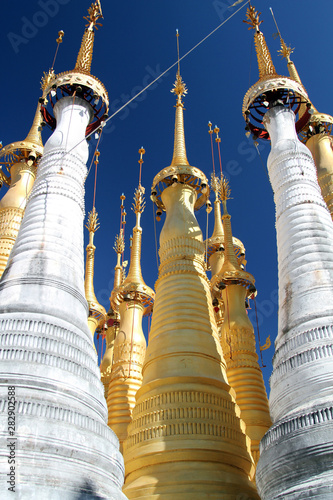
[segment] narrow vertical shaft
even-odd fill
[[[132,412],[135,405],[135,398],[137,391],[141,386],[142,380],[142,370],[146,349],[146,342],[142,328],[142,317],[144,309],[143,305],[135,301],[129,301],[120,303],[119,311],[121,319],[117,336],[114,342],[114,347],[113,362],[107,401],[108,405],[108,424],[116,434],[120,442],[120,448],[122,452],[124,442],[127,437],[127,428],[132,419]]]

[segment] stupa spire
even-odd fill
[[[120,449],[122,450],[123,444],[127,437],[127,429],[132,419],[132,412],[135,405],[136,394],[142,383],[142,370],[146,349],[146,342],[142,328],[142,318],[147,307],[152,305],[155,297],[154,291],[146,285],[142,277],[141,264],[141,251],[142,229],[140,225],[140,219],[145,207],[144,194],[145,190],[141,183],[141,169],[143,161],[142,157],[145,151],[142,147],[139,151],[140,157],[139,161],[140,167],[139,184],[134,195],[133,211],[136,217],[136,223],[133,229],[133,235],[131,251],[130,265],[127,277],[119,287],[114,289],[111,295],[111,304],[113,309],[119,312],[120,318],[119,332],[115,340],[112,368],[107,400],[108,408],[108,424],[117,435],[120,442]]]
[[[301,83],[290,78],[284,77],[277,74],[264,36],[259,27],[262,22],[259,18],[261,13],[256,11],[254,7],[250,5],[247,9],[245,23],[249,25],[249,29],[254,29],[254,35],[259,71],[259,81],[248,90],[243,101],[243,116],[247,123],[246,128],[254,137],[269,139],[269,134],[262,124],[262,119],[266,111],[270,108],[278,104],[286,104],[293,110],[295,114],[299,113],[299,118],[296,124],[296,129],[300,130],[310,118],[307,107],[301,108],[302,103],[308,103],[308,98],[306,92]]]
[[[179,51],[179,35],[178,30],[176,35],[177,39],[178,65],[178,68],[174,85],[174,88],[170,91],[177,96],[176,107],[175,125],[174,140],[174,148],[172,161],[170,166],[189,165],[187,158],[185,141],[184,124],[183,114],[184,106],[182,101],[182,97],[187,94],[187,88],[180,74]]]
[[[113,361],[114,345],[116,337],[119,331],[120,317],[119,312],[112,307],[111,298],[110,296],[110,308],[107,314],[107,328],[105,333],[106,339],[106,347],[103,358],[100,365],[101,376],[101,380],[104,386],[104,391],[105,399],[107,400],[112,367]],[[117,255],[114,278],[113,290],[117,289],[123,281],[124,269],[122,263],[122,258],[125,249],[124,232],[124,227],[126,223],[126,214],[124,204],[125,196],[123,193],[120,197],[121,202],[120,211],[120,230],[115,239],[115,243],[113,248]]]
[[[264,36],[259,27],[263,21],[258,19],[261,13],[257,12],[253,6],[249,6],[246,13],[247,20],[242,21],[249,25],[249,30],[254,28],[255,32],[254,38],[259,70],[260,80],[268,77],[277,76],[277,74]]]
[[[55,76],[53,68],[45,75],[43,85],[42,112],[45,120],[53,130],[56,125],[56,120],[52,115],[55,103],[65,95],[83,98],[91,107],[93,112],[93,116],[88,125],[86,130],[86,134],[100,127],[101,123],[106,119],[109,105],[109,101],[107,92],[103,84],[95,77],[91,73],[91,68],[93,52],[94,34],[101,24],[99,20],[103,17],[100,0],[93,2],[88,10],[88,15],[84,17],[87,22],[80,49],[77,58],[75,66],[73,70],[63,72]],[[52,109],[49,112],[46,106],[49,99],[52,105]]]
[[[95,29],[97,30],[101,23],[97,22],[103,17],[102,12],[101,5],[99,0],[98,0],[91,4],[91,6],[88,10],[88,16],[83,17],[88,23],[85,30],[82,40],[80,49],[77,58],[76,64],[74,70],[83,73],[90,74],[93,52],[94,37]]]
[[[96,248],[94,244],[94,238],[95,232],[99,229],[100,225],[98,219],[98,214],[94,206],[88,216],[88,220],[86,227],[89,232],[89,242],[86,248],[86,252],[87,256],[86,259],[85,282],[85,295],[89,308],[88,325],[93,336],[97,328],[100,327],[105,323],[106,317],[106,313],[105,309],[98,301],[95,295],[94,288],[94,274],[95,252]]]

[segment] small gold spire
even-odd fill
[[[247,8],[246,16],[247,20],[242,21],[250,26],[248,29],[255,29],[255,44],[258,62],[260,79],[262,79],[274,76],[278,76],[275,69],[269,50],[267,46],[265,38],[259,27],[263,21],[258,20],[261,13],[256,11],[254,7],[251,6]]]
[[[93,243],[95,232],[99,229],[100,225],[98,221],[98,215],[94,206],[88,216],[88,220],[86,226],[89,232],[89,242],[86,248],[87,256],[86,262],[85,283],[85,295],[89,308],[88,325],[93,335],[96,329],[104,324],[106,320],[106,313],[105,309],[98,301],[95,295],[93,282],[94,278],[94,262],[95,250],[96,248]]]
[[[43,148],[43,144],[41,135],[42,121],[41,107],[41,103],[38,103],[33,122],[30,130],[27,136],[24,141],[25,142],[29,142],[40,148]]]
[[[222,222],[221,217],[221,210],[220,206],[221,202],[221,182],[219,178],[212,173],[211,180],[211,189],[215,192],[214,213],[214,222],[215,220],[213,233],[210,239],[217,238],[221,238],[222,241],[224,241],[224,234]]]
[[[220,185],[220,197],[222,202],[223,208],[223,215],[222,215],[224,234],[225,258],[220,272],[221,276],[225,271],[242,271],[236,257],[234,250],[233,242],[231,225],[230,216],[227,210],[227,201],[230,197],[231,190],[230,189],[228,180],[224,177],[222,177]]]
[[[170,91],[177,96],[176,109],[175,127],[174,140],[174,150],[171,166],[190,165],[187,159],[185,141],[183,114],[184,104],[183,106],[182,97],[187,94],[188,91],[185,83],[184,83],[180,74],[179,55],[179,34],[177,29],[177,35],[178,67],[174,88]]]
[[[81,46],[77,58],[76,64],[74,70],[86,74],[90,74],[92,59],[93,52],[94,34],[94,29],[98,30],[98,27],[102,24],[97,21],[104,16],[102,16],[100,3],[98,0],[91,4],[91,6],[88,10],[88,15],[83,18],[89,22],[86,25],[86,29],[83,36]]]

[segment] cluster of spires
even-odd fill
[[[145,360],[146,342],[142,331],[141,320],[145,311],[150,311],[156,294],[143,280],[140,261],[142,232],[139,222],[145,206],[144,189],[141,183],[142,156],[145,152],[142,147],[139,151],[140,176],[139,184],[134,196],[133,210],[136,218],[133,234],[129,269],[126,277],[122,258],[124,251],[124,196],[121,197],[121,228],[114,247],[117,257],[113,290],[110,297],[111,308],[107,314],[96,298],[93,285],[95,251],[94,236],[99,227],[95,205],[90,213],[86,227],[89,232],[85,279],[85,293],[89,308],[88,324],[92,334],[98,331],[106,331],[107,345],[101,365],[101,370],[109,412],[109,425],[116,432],[129,463],[135,462],[133,445],[125,443],[130,434],[129,443],[135,442],[132,418],[137,392],[141,388]],[[212,274],[209,286],[212,304],[217,303],[214,319],[223,353],[227,379],[235,394],[235,401],[239,408],[241,420],[246,424],[246,436],[250,438],[251,452],[247,459],[253,466],[259,460],[259,441],[271,424],[265,390],[256,352],[253,328],[246,315],[246,301],[256,295],[253,276],[245,270],[245,250],[243,244],[232,235],[230,216],[227,210],[230,188],[221,171],[221,179],[213,173],[210,187],[215,192],[214,213],[214,231],[206,243],[207,257]],[[105,88],[90,72],[93,52],[94,30],[98,28],[102,10],[98,0],[88,10],[87,25],[74,70],[56,75],[50,70],[43,83],[43,95],[38,105],[32,128],[24,141],[10,144],[0,150],[0,158],[8,171],[8,176],[1,172],[2,181],[10,187],[0,203],[0,249],[2,262],[1,275],[4,270],[22,218],[25,206],[43,150],[40,132],[43,120],[53,127],[55,122],[47,108],[48,100],[52,105],[65,94],[83,98],[93,106],[94,120],[87,133],[100,128],[107,115],[108,100]],[[283,79],[277,74],[263,34],[260,29],[259,15],[251,5],[247,12],[247,22],[255,31],[255,42],[259,68],[260,83],[267,86],[259,90],[255,84],[244,98],[243,111],[247,126],[255,138],[267,138],[268,134],[261,126],[258,116],[263,116],[262,108],[268,109],[275,102],[289,100],[299,117],[296,127],[303,141],[307,143],[315,159],[323,196],[333,218],[332,167],[326,142],[331,147],[332,117],[319,113],[309,100],[290,56],[292,52],[286,45],[279,32],[282,56],[287,60],[290,79]],[[189,164],[186,153],[183,114],[184,108],[182,98],[188,92],[178,66],[176,81],[172,90],[176,97],[176,113],[173,157],[170,165],[154,177],[151,198],[159,211],[168,209],[162,193],[170,187],[188,186],[197,194],[194,210],[206,205],[209,210],[209,194],[208,181],[202,172]],[[29,178],[22,177],[26,185],[20,188],[16,183],[15,168],[19,162],[29,173]],[[162,262],[160,272],[160,285],[170,269],[164,270],[166,264]],[[252,400],[246,393],[246,385],[257,390]],[[135,479],[124,488],[130,499]],[[249,467],[246,473],[254,479],[254,467]],[[251,498],[257,498],[254,490],[249,489]],[[5,202],[11,192],[10,204]],[[324,158],[330,166],[321,164]],[[217,129],[216,142],[220,142]],[[253,424],[256,417],[260,425]],[[179,49],[177,32],[178,57]]]

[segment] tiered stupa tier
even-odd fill
[[[267,132],[259,135],[271,138],[271,150],[268,160],[268,171],[273,190],[276,207],[276,223],[278,254],[279,300],[278,333],[275,346],[269,403],[273,425],[261,441],[260,449],[261,453],[257,468],[257,483],[261,500],[307,498],[331,499],[333,494],[333,421],[332,417],[333,377],[333,357],[332,353],[333,321],[333,223],[318,184],[315,164],[308,148],[299,141],[295,127],[295,114],[301,105],[308,102],[306,93],[301,84],[285,77],[274,77],[268,72],[248,92],[244,100],[243,112],[252,130],[259,129],[253,122],[254,113],[260,111]],[[264,37],[259,29],[259,20],[254,8],[250,7],[247,12],[248,22],[255,29],[256,45],[260,66],[262,53],[269,54]],[[298,122],[309,119],[308,109],[305,105],[307,117],[301,116]]]
[[[318,181],[321,191],[323,197],[333,218],[333,138],[332,133],[333,121],[333,117],[325,113],[321,113],[312,105],[310,109],[311,115],[310,119],[300,133],[300,139],[304,142],[311,152],[317,168]],[[299,75],[293,62],[290,58],[292,50],[289,46],[288,48],[280,35],[281,47],[280,52],[287,61],[290,77],[301,84]]]
[[[22,220],[28,197],[32,188],[36,175],[37,163],[43,152],[43,147],[41,135],[41,123],[42,119],[40,102],[39,102],[35,115],[32,126],[26,138],[22,141],[11,143],[0,150],[0,164],[4,165],[10,174],[7,178],[3,170],[0,171],[0,182],[9,185],[9,189],[0,201],[0,277],[1,277],[7,264],[9,256],[15,242]]]
[[[114,342],[113,360],[107,400],[108,408],[108,424],[117,435],[120,442],[121,450],[128,434],[128,427],[132,419],[132,412],[135,405],[136,394],[142,383],[142,371],[146,350],[146,342],[142,328],[142,318],[146,308],[153,304],[155,294],[153,290],[145,284],[142,276],[141,265],[141,251],[142,229],[139,222],[145,206],[143,187],[140,182],[135,194],[133,208],[136,218],[136,224],[133,230],[130,265],[127,277],[119,287],[114,289],[111,295],[111,304],[113,309],[119,311],[120,319],[119,331]]]
[[[226,367],[218,337],[214,316],[208,279],[205,272],[204,247],[202,233],[193,211],[205,204],[209,191],[205,175],[198,169],[189,165],[186,154],[183,121],[183,106],[182,97],[187,91],[178,70],[174,91],[177,97],[176,108],[174,153],[171,165],[160,172],[153,181],[152,198],[158,206],[158,212],[166,211],[166,220],[160,234],[160,263],[152,323],[143,371],[143,383],[137,394],[137,399],[124,450],[126,474],[124,492],[130,499],[154,499],[201,500],[205,499],[230,500],[240,497],[258,499],[256,490],[250,479],[254,472],[254,464],[250,452],[250,443],[245,433],[245,426],[239,415],[240,411],[234,400],[234,394],[227,382]]]
[[[262,374],[258,360],[253,326],[247,316],[245,303],[247,299],[256,293],[253,276],[242,268],[236,256],[232,234],[230,216],[227,211],[226,203],[229,196],[229,188],[226,179],[222,177],[222,180],[214,179],[214,186],[223,205],[223,213],[222,217],[224,233],[223,239],[224,253],[224,262],[219,272],[212,276],[211,283],[214,296],[221,294],[224,307],[224,317],[220,332],[222,349],[227,365],[227,375],[230,386],[235,390],[237,403],[241,411],[241,417],[246,425],[246,433],[251,440],[251,451],[256,465],[259,458],[259,442],[271,424],[268,405],[268,401]]]
[[[73,71],[51,81],[46,91],[54,90],[54,116],[55,130],[45,145],[43,158],[39,164],[36,179],[27,204],[24,218],[5,273],[0,283],[1,372],[7,383],[1,386],[1,448],[5,450],[8,442],[8,386],[15,387],[16,407],[16,425],[12,441],[16,440],[16,498],[44,498],[50,500],[73,500],[85,497],[105,498],[116,500],[125,498],[121,491],[124,475],[124,467],[116,436],[106,424],[107,412],[92,336],[87,324],[88,308],[84,293],[83,229],[84,209],[84,183],[87,173],[88,144],[85,139],[88,123],[93,120],[92,126],[99,123],[99,111],[90,104],[90,96],[102,85],[88,71],[82,73],[78,65]],[[95,26],[101,14],[98,0],[89,10],[88,25],[80,52],[82,59],[91,59],[92,45],[85,42],[92,39]],[[0,471],[2,499],[11,499],[13,494],[8,488],[8,457],[2,454]],[[107,95],[104,86],[100,98]],[[102,108],[107,109],[106,99]]]

